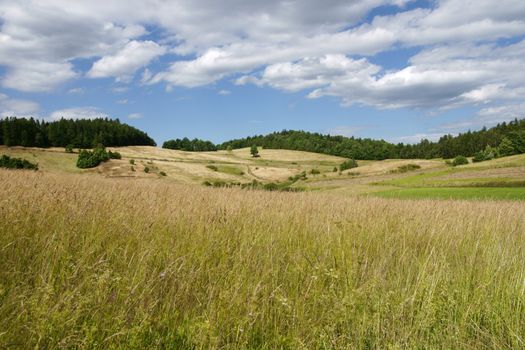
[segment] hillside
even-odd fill
[[[365,160],[377,160],[401,158],[406,159],[417,158],[421,159],[444,158],[452,158],[459,155],[468,156],[473,156],[478,152],[483,151],[487,146],[498,147],[505,138],[513,146],[505,155],[525,153],[525,119],[516,120],[506,123],[502,123],[489,129],[485,128],[473,132],[469,131],[456,136],[446,135],[440,138],[438,142],[433,142],[424,139],[416,144],[393,144],[383,140],[327,135],[302,131],[289,130],[228,141],[218,146],[220,149],[249,147],[254,144],[269,149],[286,149],[307,151]]]
[[[428,197],[463,198],[463,194],[473,192],[472,197],[467,194],[465,198],[478,198],[525,199],[525,155],[517,155],[456,167],[448,166],[443,159],[421,160],[392,159],[379,161],[358,161],[359,167],[341,171],[338,168],[345,158],[299,151],[266,149],[259,149],[260,157],[253,159],[248,148],[238,149],[231,151],[201,152],[188,152],[147,146],[109,147],[109,149],[121,153],[123,159],[110,161],[92,169],[82,170],[75,167],[77,154],[65,152],[62,148],[44,148],[0,147],[0,153],[29,160],[38,164],[41,172],[88,174],[112,178],[135,179],[142,178],[154,180],[197,185],[207,184],[219,187],[247,185],[253,182],[301,191],[324,191],[346,196],[367,195],[373,194],[387,196],[411,197],[407,191],[416,188],[418,194],[413,196]],[[484,188],[491,188],[485,191],[479,191]]]

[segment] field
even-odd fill
[[[157,179],[168,182],[186,184],[219,183],[223,185],[250,183],[255,180],[261,183],[273,183],[305,191],[319,191],[346,196],[379,196],[393,198],[482,199],[525,200],[525,155],[519,155],[456,167],[449,167],[443,159],[425,160],[405,160],[359,161],[359,167],[343,171],[334,171],[345,159],[338,157],[306,152],[268,149],[260,150],[261,157],[252,159],[248,149],[240,149],[229,152],[225,151],[211,152],[185,152],[146,146],[134,146],[109,149],[122,153],[122,160],[111,160],[95,169],[81,170],[75,167],[77,154],[65,153],[63,149],[10,148],[0,147],[0,153],[24,158],[37,163],[42,171],[59,174],[68,173],[77,173],[91,175],[97,174],[103,177],[135,179],[142,178]],[[307,178],[291,182],[290,178],[302,173],[306,172]],[[400,167],[414,165],[421,167],[404,172],[399,171]],[[149,173],[144,172],[145,167],[149,168]],[[312,175],[312,170],[320,172]],[[165,177],[158,174],[165,173]]]
[[[39,162],[40,171],[0,170],[0,348],[84,348],[133,349],[156,348],[193,349],[403,349],[410,348],[477,349],[517,349],[525,346],[525,205],[522,186],[525,157],[517,156],[455,168],[447,167],[443,161],[392,160],[360,163],[360,167],[340,173],[332,171],[343,159],[302,152],[261,150],[261,159],[251,159],[246,151],[193,153],[133,147],[120,149],[124,159],[110,161],[95,169],[82,171],[74,167],[76,156],[57,149],[44,150],[13,148],[0,148],[0,152]],[[309,178],[292,184],[305,190],[295,193],[234,188],[212,188],[201,185],[203,180],[283,182],[304,170]],[[430,200],[425,197],[452,198],[459,193],[472,200]],[[417,163],[422,168],[399,173],[400,166]],[[313,168],[320,170],[318,175],[309,174]]]

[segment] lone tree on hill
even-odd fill
[[[253,158],[254,157],[259,157],[259,153],[256,145],[255,144],[251,146],[250,152]]]

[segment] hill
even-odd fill
[[[125,147],[109,147],[108,149],[121,154],[123,159],[113,159],[93,169],[82,170],[76,167],[77,154],[65,152],[62,148],[47,148],[0,147],[0,153],[37,163],[41,172],[60,174],[65,173],[75,173],[95,175],[113,178],[132,179],[143,178],[170,182],[201,185],[205,184],[218,187],[231,187],[248,186],[255,182],[270,189],[332,192],[337,195],[352,196],[367,195],[402,196],[415,187],[422,197],[437,198],[462,198],[462,193],[478,190],[472,198],[525,199],[525,154],[499,158],[488,161],[455,167],[450,166],[442,159],[421,160],[415,159],[398,159],[358,161],[358,167],[340,171],[339,166],[347,159],[316,153],[287,150],[260,149],[258,158],[251,157],[249,147],[230,151],[192,152],[164,149],[148,146],[130,146]],[[425,192],[424,187],[433,189]],[[479,189],[490,188],[484,192]]]
[[[502,123],[489,129],[484,128],[478,131],[464,133],[456,136],[445,135],[437,142],[431,142],[423,139],[420,143],[414,145],[406,144],[394,144],[381,140],[364,139],[351,137],[324,135],[302,131],[286,130],[265,135],[261,135],[228,141],[219,145],[219,149],[248,147],[254,144],[269,149],[283,149],[298,150],[321,153],[356,159],[371,160],[394,159],[406,159],[417,158],[421,159],[444,158],[452,158],[459,155],[468,156],[474,156],[476,152],[483,151],[487,146],[498,147],[506,137],[512,148],[506,155],[525,153],[525,119],[517,120],[507,123]]]

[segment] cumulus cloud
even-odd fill
[[[0,93],[0,117],[12,117],[10,116],[25,117],[34,116],[38,112],[40,108],[38,104],[32,101],[20,99],[13,99],[6,95]]]
[[[124,84],[131,82],[137,71],[144,69],[139,84],[165,84],[168,91],[175,86],[194,87],[212,84],[223,79],[234,79],[239,85],[252,83],[285,91],[304,91],[309,98],[332,96],[339,97],[344,105],[361,104],[382,108],[419,107],[428,108],[451,108],[467,104],[484,105],[505,101],[522,102],[525,94],[525,43],[506,44],[499,39],[516,39],[525,35],[525,2],[520,0],[479,0],[475,2],[460,0],[436,0],[428,7],[404,7],[411,0],[333,0],[326,2],[315,0],[222,1],[206,0],[186,0],[174,1],[152,0],[107,1],[28,0],[23,2],[7,0],[0,3],[0,63],[7,70],[0,80],[3,87],[26,91],[51,91],[66,82],[84,75],[91,78],[112,77]],[[378,53],[408,48],[418,51],[403,67],[394,70],[380,66],[373,57]],[[73,63],[80,58],[94,62],[88,72],[77,71]],[[150,67],[151,61],[168,53],[171,61],[166,67]],[[382,6],[397,9],[388,14],[367,18],[371,11]],[[154,28],[157,35],[144,37],[148,32],[147,28]]]
[[[90,119],[105,118],[109,118],[108,114],[103,112],[98,108],[90,106],[86,107],[79,107],[63,109],[54,111],[49,115],[49,119],[54,120],[60,120],[61,118],[68,119]]]
[[[153,59],[163,54],[166,50],[165,48],[152,41],[144,41],[142,42],[133,40],[128,43],[120,50],[115,54],[106,56],[95,62],[87,75],[93,78],[116,77],[118,81],[128,81],[134,73],[140,68],[144,67]]]

